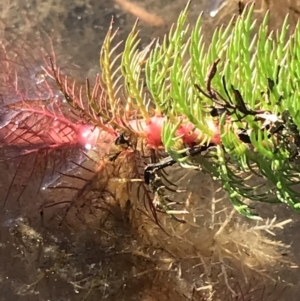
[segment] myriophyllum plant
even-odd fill
[[[161,134],[163,146],[170,156],[184,167],[191,168],[199,167],[209,172],[215,180],[220,180],[235,208],[242,214],[255,219],[259,218],[251,212],[243,200],[247,199],[272,203],[283,202],[300,213],[300,201],[296,186],[299,182],[299,128],[300,124],[298,87],[299,83],[299,45],[300,29],[298,24],[291,38],[286,37],[289,25],[287,16],[281,29],[275,32],[268,33],[268,13],[255,34],[256,23],[252,18],[254,5],[246,8],[240,16],[232,19],[228,26],[216,29],[206,49],[201,32],[201,16],[191,31],[186,23],[187,9],[181,13],[177,23],[161,43],[157,42],[150,53],[145,66],[146,82],[156,107],[157,115],[165,119]],[[200,146],[209,151],[191,162],[190,156],[185,156],[186,151],[195,145]],[[255,186],[250,177],[258,176],[260,184]],[[131,52],[134,47],[125,50]]]
[[[237,211],[250,218],[259,219],[246,204],[248,200],[274,203],[283,202],[300,212],[300,196],[296,187],[299,181],[299,130],[300,125],[298,91],[300,72],[299,55],[300,31],[299,24],[291,37],[287,38],[288,18],[284,21],[281,29],[275,32],[268,33],[268,13],[256,31],[256,22],[252,19],[254,6],[246,7],[240,16],[232,18],[228,25],[216,29],[210,42],[206,46],[201,31],[201,15],[192,29],[187,23],[189,3],[163,41],[156,40],[142,50],[139,46],[137,23],[126,40],[123,52],[118,55],[119,44],[113,45],[116,34],[111,25],[101,50],[100,58],[101,76],[96,76],[93,86],[88,79],[82,87],[73,82],[61,72],[52,58],[47,59],[42,68],[43,77],[30,97],[23,92],[11,67],[13,60],[9,55],[3,60],[2,69],[8,72],[1,74],[5,116],[1,117],[0,140],[2,146],[17,146],[24,149],[23,155],[35,153],[40,155],[33,164],[37,167],[50,152],[73,147],[81,147],[88,158],[94,160],[96,174],[107,164],[122,155],[130,166],[127,176],[129,182],[137,181],[143,189],[154,215],[156,207],[172,215],[183,212],[172,207],[173,203],[163,193],[168,181],[160,170],[177,162],[184,168],[201,169],[211,174],[212,179],[220,181]],[[145,157],[150,165],[142,165]],[[154,201],[150,194],[149,189],[154,193]],[[14,101],[8,101],[14,93]],[[94,151],[97,156],[87,152]],[[166,154],[170,157],[162,158]]]
[[[209,172],[215,180],[220,180],[235,208],[242,214],[255,219],[260,218],[251,212],[243,200],[247,199],[271,203],[284,202],[298,212],[300,211],[299,196],[296,186],[299,181],[299,128],[300,124],[298,102],[299,53],[298,48],[300,33],[298,24],[293,35],[287,39],[288,23],[288,16],[284,22],[281,29],[275,32],[268,33],[268,13],[255,34],[256,21],[252,18],[254,5],[246,8],[238,18],[234,17],[228,25],[216,29],[208,46],[206,48],[201,30],[201,15],[198,19],[194,28],[190,29],[186,22],[188,14],[188,6],[180,15],[177,22],[161,42],[155,41],[146,58],[145,53],[148,49],[139,52],[136,28],[128,37],[122,59],[122,69],[125,80],[125,87],[132,103],[141,113],[146,125],[148,145],[158,148],[162,146],[175,161],[187,168],[200,168]],[[196,147],[205,152],[191,161],[191,150]],[[149,117],[148,110],[149,102],[155,106],[155,115]],[[259,185],[255,185],[251,177],[255,175],[259,177]],[[143,91],[144,81],[150,94],[149,99]]]

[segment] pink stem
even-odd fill
[[[117,136],[92,125],[72,122],[63,116],[58,116],[48,111],[36,109],[31,109],[28,111],[14,111],[6,116],[7,120],[3,116],[2,127],[0,125],[0,146],[9,145],[30,149],[47,147],[48,148],[55,148],[63,145],[83,147],[89,149],[96,146],[104,150],[108,150]],[[161,136],[162,130],[166,117],[158,116],[153,116],[148,121],[140,120],[131,120],[128,125],[136,132],[138,136],[146,139],[147,147],[155,149],[163,147]],[[178,129],[176,135],[182,137],[184,143],[189,144],[194,144],[202,142],[204,137],[199,130],[193,130],[194,126],[189,122],[185,122]],[[220,135],[218,126],[211,120],[208,125],[214,134],[211,138],[211,143],[220,144]]]

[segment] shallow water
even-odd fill
[[[198,287],[205,284],[198,279],[196,270],[188,274],[191,263],[179,262],[170,262],[165,253],[151,245],[142,248],[128,223],[118,209],[105,215],[85,209],[82,217],[78,217],[76,211],[71,211],[68,223],[61,223],[60,217],[61,207],[55,206],[41,211],[41,207],[46,201],[68,200],[72,197],[67,190],[53,191],[39,191],[40,180],[38,174],[30,183],[19,201],[16,187],[12,187],[11,194],[0,214],[0,300],[150,300],[201,300],[199,295],[193,291],[194,284]],[[98,62],[99,50],[113,15],[114,27],[120,27],[118,40],[124,39],[134,24],[136,17],[112,1],[96,0],[59,1],[51,0],[42,2],[37,0],[12,0],[0,5],[3,22],[3,38],[13,45],[16,37],[20,36],[33,47],[43,42],[49,52],[53,43],[59,64],[71,70],[74,77],[83,79],[87,76],[92,77],[99,71]],[[142,42],[145,46],[154,37],[162,36],[175,20],[187,1],[177,0],[160,1],[152,0],[134,1],[163,20],[163,25],[158,27],[141,20],[140,25]],[[215,27],[222,22],[228,22],[233,13],[238,13],[237,1],[207,1],[193,1],[191,8],[190,23],[194,22],[200,12],[204,10],[204,32],[209,37]],[[270,218],[275,214],[281,219],[292,217],[295,221],[278,237],[286,243],[292,243],[290,254],[294,258],[300,251],[300,244],[297,237],[297,230],[300,224],[300,217],[282,206],[271,208],[263,205],[262,212]],[[279,0],[257,4],[257,18],[267,9],[271,8],[271,27],[280,24],[285,14],[290,12],[292,24],[298,19],[298,9],[300,5],[293,1],[286,1],[286,6]],[[199,194],[206,194],[205,188],[211,181],[199,174],[197,178],[193,173],[185,175],[180,170],[173,174],[185,188],[188,182],[189,188]],[[1,164],[0,195],[4,195],[14,175],[11,171],[12,164]],[[297,285],[300,280],[300,273],[295,271],[289,272],[282,271],[280,277]],[[282,300],[297,300],[297,286],[287,290],[284,296],[277,296]],[[122,203],[126,204],[126,192],[121,184],[115,187]],[[38,62],[36,68],[30,79],[40,80]],[[91,193],[85,199],[91,200],[97,197]],[[212,10],[218,12],[214,18],[210,17]],[[183,277],[178,277],[178,271],[182,268]],[[29,175],[24,173],[24,182]],[[84,171],[73,171],[81,175]],[[70,180],[64,177],[61,182]],[[82,224],[81,219],[89,221]],[[199,180],[202,185],[199,192]],[[27,75],[23,76],[26,84]],[[203,244],[208,242],[203,238]]]

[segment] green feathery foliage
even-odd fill
[[[198,167],[211,173],[213,179],[220,181],[227,192],[234,207],[243,215],[255,219],[260,218],[252,213],[244,200],[268,202],[272,203],[283,202],[300,213],[300,196],[296,187],[300,180],[299,150],[300,146],[300,92],[298,88],[300,83],[300,23],[296,28],[292,36],[287,38],[288,17],[279,31],[268,33],[268,13],[256,31],[256,22],[253,18],[254,5],[246,7],[241,15],[233,18],[228,25],[216,29],[207,48],[201,30],[201,15],[192,30],[187,23],[189,3],[179,17],[177,22],[161,42],[157,40],[145,50],[139,51],[136,24],[128,38],[122,55],[121,70],[125,81],[124,88],[130,102],[135,109],[139,109],[140,117],[146,119],[150,116],[149,109],[149,100],[155,107],[155,113],[168,117],[164,126],[162,136],[164,146],[169,155],[184,167],[191,168]],[[176,132],[181,123],[187,120],[194,126],[194,130],[201,131],[202,135],[199,143],[206,146],[216,134],[209,124],[213,121],[220,129],[221,144],[211,145],[207,153],[185,163],[189,158],[182,158],[185,151],[182,137],[176,137]],[[253,176],[258,177],[260,185],[254,185]],[[218,114],[212,115],[212,109],[217,110]],[[105,84],[109,84],[109,77],[106,76]],[[145,94],[145,82],[149,92]],[[178,116],[186,116],[183,121]],[[103,63],[104,74],[107,69]],[[112,99],[114,94],[110,92]]]

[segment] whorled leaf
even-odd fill
[[[212,132],[207,120],[212,120],[219,127],[220,143],[214,143],[218,151],[210,151],[210,158],[203,157],[201,168],[209,166],[208,170],[214,177],[222,182],[237,210],[250,218],[256,218],[243,203],[244,199],[257,200],[267,202],[281,201],[286,203],[295,210],[299,211],[300,196],[295,187],[299,182],[298,178],[299,168],[295,160],[299,155],[299,110],[298,106],[299,50],[298,44],[300,35],[299,24],[290,38],[286,37],[289,25],[287,16],[280,30],[268,33],[268,13],[255,33],[256,22],[253,18],[254,5],[248,6],[239,17],[234,17],[228,26],[217,28],[206,51],[201,32],[201,15],[191,33],[188,32],[186,23],[188,11],[188,5],[181,14],[176,24],[165,38],[162,44],[157,43],[151,52],[146,64],[146,74],[147,84],[153,100],[158,109],[166,116],[166,123],[163,128],[162,139],[166,151],[181,164],[183,149],[189,146],[183,144],[179,147],[177,131],[181,123],[173,116],[185,116],[194,126],[192,131],[200,133],[197,144],[208,145],[217,133]],[[256,187],[244,189],[243,178],[256,174],[262,178],[262,183],[268,183],[270,187],[263,192]],[[219,110],[219,114],[211,116],[213,108]],[[203,165],[203,160],[208,162]]]

